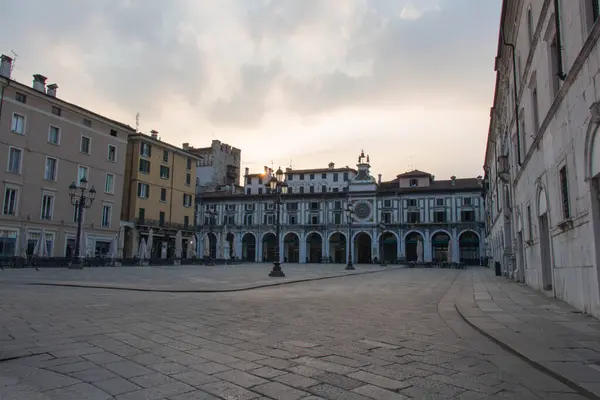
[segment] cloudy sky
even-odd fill
[[[242,149],[242,163],[256,173],[263,165],[302,168],[322,167],[332,160],[339,166],[355,164],[361,148],[371,156],[372,174],[382,173],[385,180],[414,167],[434,174],[439,179],[480,175],[494,84],[493,64],[496,48],[501,0],[4,0],[0,20],[0,54],[19,54],[12,77],[29,84],[35,72],[48,76],[48,83],[59,84],[58,96],[135,127],[135,114],[140,112],[140,128],[144,133],[156,128],[164,140],[177,145],[186,142],[204,148],[215,138]]]

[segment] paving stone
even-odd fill
[[[263,366],[261,365],[253,362],[247,361],[240,361],[240,362],[229,364],[228,365],[233,368],[244,371],[249,371],[255,369],[261,368]]]
[[[152,365],[148,366],[148,368],[167,375],[174,374],[183,371],[187,370],[190,368],[183,365],[177,363],[169,362],[165,362],[167,363]]]
[[[135,391],[140,389],[140,387],[125,379],[120,377],[117,377],[106,380],[93,382],[93,384],[104,391],[114,396],[125,393]]]
[[[146,375],[152,373],[153,371],[145,367],[133,362],[129,361],[122,361],[120,362],[112,363],[104,365],[105,368],[125,378],[129,378],[137,376]]]
[[[97,367],[95,368],[69,373],[69,375],[75,378],[85,382],[94,382],[108,379],[117,377],[117,375],[110,371],[103,368]]]
[[[318,384],[320,385],[312,386],[306,390],[316,395],[322,397],[326,399],[333,399],[356,400],[365,400],[369,398],[360,394],[347,391],[338,387],[325,384]]]
[[[373,399],[382,400],[402,400],[409,399],[409,397],[396,392],[389,391],[373,385],[363,385],[365,386],[360,386],[352,390],[354,392],[368,397]]]
[[[364,383],[356,379],[352,379],[351,374],[347,376],[342,375],[330,372],[326,372],[312,377],[317,380],[346,390],[350,390],[360,386],[364,385]]]
[[[84,355],[82,357],[96,364],[101,365],[120,361],[124,361],[124,358],[118,355],[108,352],[100,352],[96,353]]]
[[[194,369],[207,374],[212,374],[221,372],[226,371],[232,369],[230,368],[232,367],[221,364],[213,362],[206,362],[204,363],[190,366],[190,368]]]
[[[363,371],[358,371],[353,373],[348,374],[348,376],[357,380],[360,381],[378,386],[386,389],[395,390],[399,390],[411,385],[406,383],[388,378],[383,376],[373,374],[369,372]]]
[[[143,388],[148,388],[158,386],[167,385],[165,384],[176,382],[176,379],[160,373],[150,373],[152,374],[145,375],[129,378],[130,381]]]
[[[201,386],[200,389],[221,398],[228,399],[244,400],[253,399],[259,397],[259,395],[240,386],[224,381],[218,381],[210,383]]]
[[[80,371],[88,369],[95,368],[96,364],[88,361],[79,362],[70,364],[66,364],[55,366],[47,367],[47,369],[57,372],[62,373],[67,373]]]
[[[309,393],[285,385],[277,382],[269,382],[255,387],[254,386],[253,390],[259,393],[261,393],[273,399],[282,400],[308,399]]]
[[[296,365],[296,363],[291,361],[275,358],[266,358],[268,359],[256,360],[257,363],[277,369],[284,369]]]
[[[217,352],[207,349],[197,349],[189,352],[189,353],[200,357],[204,359],[223,364],[234,363],[241,361],[240,359],[221,353]]]
[[[193,391],[195,388],[180,382],[176,382],[139,390],[116,396],[117,400],[157,400],[176,395]]]
[[[193,386],[199,386],[208,383],[213,382],[219,380],[215,377],[198,371],[192,370],[182,372],[171,375],[171,377],[179,381],[181,381]]]
[[[292,373],[285,373],[287,374],[276,376],[274,380],[282,383],[296,388],[303,389],[321,383],[317,380],[305,376]]]
[[[352,372],[356,370],[355,368],[348,367],[330,362],[325,361],[317,359],[310,357],[303,357],[292,360],[297,363],[324,370],[325,371],[341,374],[347,374]]]
[[[219,398],[205,392],[197,390],[198,391],[189,392],[169,397],[169,400],[219,400]]]
[[[265,366],[260,368],[254,369],[250,371],[253,374],[268,379],[273,378],[277,376],[282,375],[287,373],[286,371],[280,370]],[[320,372],[322,371],[318,370],[316,370]],[[294,368],[296,367],[291,367]]]
[[[243,387],[250,388],[257,385],[266,383],[267,381],[264,379],[246,372],[238,370],[231,370],[215,374],[213,376],[220,379],[231,382]]]
[[[104,400],[113,399],[112,395],[91,385],[88,383],[79,383],[74,385],[55,389],[45,392],[49,397],[64,400],[80,400],[84,399],[89,400]]]

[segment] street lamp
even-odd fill
[[[83,210],[86,208],[90,208],[96,196],[96,191],[94,187],[88,190],[87,188],[88,182],[86,178],[82,177],[79,182],[79,187],[73,181],[69,187],[69,193],[72,205],[75,207],[77,214],[77,233],[75,247],[75,258],[71,263],[77,265],[81,264],[80,249],[81,243],[80,243],[82,224]]]
[[[379,239],[380,243],[380,266],[384,267],[386,264],[384,257],[384,250],[383,235],[387,227],[386,226],[383,222],[380,222],[378,226],[379,226],[380,231],[380,235]]]
[[[274,202],[276,206],[276,240],[275,259],[273,263],[273,268],[269,275],[271,277],[284,277],[285,275],[282,270],[280,264],[280,220],[281,196],[287,194],[288,186],[284,179],[284,173],[279,167],[275,175],[267,182],[266,186],[274,196]]]
[[[354,217],[354,212],[353,205],[348,198],[347,206],[345,210],[346,212],[348,224],[348,258],[347,263],[346,270],[355,270],[352,259],[352,224]]]

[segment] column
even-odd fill
[[[397,243],[397,252],[398,258],[405,258],[404,250],[405,248],[404,234],[404,230],[400,228]]]
[[[255,245],[256,256],[255,258],[256,262],[263,262],[262,251],[263,244],[262,237],[259,233],[257,233],[256,238],[256,247]]]
[[[279,258],[279,262],[282,263],[284,262],[285,251],[284,234],[283,232],[280,232],[279,242],[280,244]]]
[[[323,234],[323,249],[324,247],[323,253],[323,257],[329,257],[331,256],[330,251],[330,245],[327,232],[326,230]]]
[[[451,231],[452,237],[451,236],[452,242],[452,258],[451,262],[455,262],[456,263],[460,262],[459,248],[458,233],[456,228],[452,228],[452,233]]]
[[[299,262],[303,264],[306,263],[306,238],[302,236],[304,235],[299,235],[300,239],[299,246]]]
[[[236,233],[235,236],[235,253],[236,259],[241,260],[242,256],[242,233]]]
[[[426,229],[424,235],[424,262],[431,262],[432,260],[432,245],[431,240],[430,233],[429,229]]]

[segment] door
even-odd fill
[[[522,231],[517,233],[517,237],[518,255],[519,259],[518,272],[514,278],[521,283],[525,280],[520,277],[524,277],[526,266],[525,256],[524,251],[524,242],[523,235]]]
[[[547,212],[539,217],[540,248],[542,267],[542,284],[544,290],[552,290],[553,286],[552,275],[552,262],[550,246],[550,236]]]

